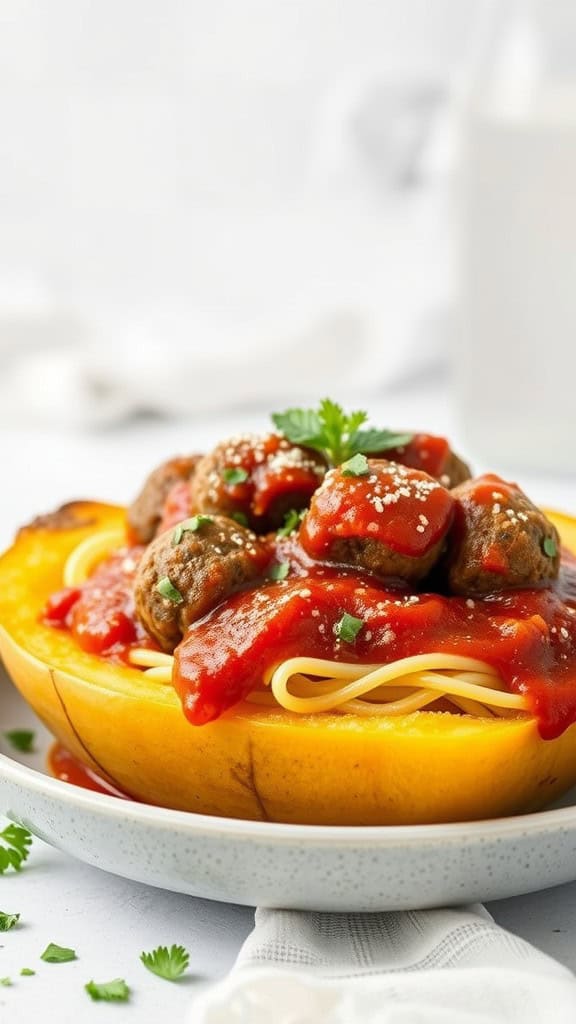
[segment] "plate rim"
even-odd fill
[[[448,841],[463,843],[467,841],[483,842],[500,837],[508,839],[515,835],[562,829],[576,830],[576,805],[507,817],[421,825],[373,825],[361,826],[296,824],[207,815],[120,799],[110,795],[82,788],[75,784],[56,779],[5,754],[0,753],[0,778],[38,793],[56,798],[80,810],[92,810],[121,821],[126,816],[127,806],[133,820],[156,829],[168,827],[188,832],[191,827],[195,834],[213,837],[217,835],[272,842],[281,845],[313,840],[316,845],[358,845],[403,846],[416,843],[434,845]]]

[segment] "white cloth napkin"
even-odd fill
[[[497,926],[481,905],[451,909],[365,914],[337,914],[257,909],[255,928],[246,941],[230,976],[198,997],[190,1009],[189,1024],[409,1024],[550,1024],[573,1024],[576,1019],[576,979],[570,971],[519,938]]]

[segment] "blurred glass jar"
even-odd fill
[[[576,472],[572,443],[576,429],[576,5],[560,0],[543,0],[506,9],[467,104],[463,126],[463,154],[460,188],[462,218],[460,240],[461,314],[455,358],[457,399],[463,433],[481,458],[496,464],[509,462],[539,471]]]

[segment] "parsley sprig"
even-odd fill
[[[362,428],[367,423],[368,417],[366,412],[359,410],[346,414],[340,405],[327,398],[321,401],[318,410],[311,409],[291,408],[282,413],[274,413],[271,418],[278,430],[292,443],[302,445],[322,453],[331,465],[339,465],[359,453],[366,454],[380,452],[406,444],[411,440],[412,435],[405,433],[397,433],[386,429]]]
[[[140,957],[141,961],[148,970],[160,977],[172,981],[178,980],[189,966],[189,953],[182,945],[173,945],[169,948],[161,945],[149,953],[143,952]]]
[[[22,865],[29,855],[29,848],[32,842],[32,836],[28,830],[15,824],[9,824],[0,834],[0,874],[2,874],[10,867],[17,871],[21,870]]]

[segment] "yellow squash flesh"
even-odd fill
[[[272,821],[348,825],[429,823],[492,817],[538,809],[576,783],[576,725],[552,742],[539,739],[535,719],[474,719],[470,717],[423,711],[401,717],[370,719],[330,714],[305,717],[243,703],[212,724],[197,728],[186,722],[173,687],[147,679],[140,670],[114,664],[82,651],[68,633],[41,624],[37,618],[49,595],[62,587],[63,563],[76,545],[95,530],[114,529],[125,522],[123,508],[79,501],[54,516],[22,530],[12,547],[0,558],[0,653],[15,684],[48,728],[73,754],[130,795],[145,802],[202,813]],[[552,514],[565,544],[576,551],[576,520]]]

